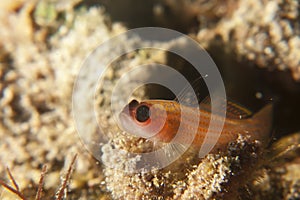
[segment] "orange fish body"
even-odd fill
[[[265,107],[250,118],[240,119],[238,115],[235,117],[227,117],[230,116],[234,116],[232,111],[237,111],[240,107],[238,106],[227,109],[228,114],[225,118],[217,114],[213,114],[207,109],[203,109],[200,103],[200,111],[195,110],[198,108],[181,105],[176,101],[160,100],[147,100],[139,103],[135,99],[126,106],[120,114],[120,120],[122,128],[129,133],[156,141],[167,143],[172,142],[184,144],[191,144],[195,146],[200,146],[202,145],[207,134],[214,135],[220,135],[214,148],[215,150],[226,146],[230,141],[234,141],[239,134],[250,135],[252,139],[257,139],[264,142],[268,137],[270,132],[272,117],[272,105],[270,104]],[[186,114],[183,120],[181,119],[181,109],[183,109]],[[180,136],[175,137],[179,130]],[[234,105],[232,102],[228,106]],[[221,129],[221,133],[217,132]],[[222,128],[223,122],[224,120],[224,125]],[[211,127],[209,132],[209,126]]]

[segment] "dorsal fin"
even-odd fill
[[[174,100],[175,101],[179,102],[179,101],[183,103],[184,105],[192,107],[196,107],[200,105],[199,104],[198,100],[200,96],[200,88],[202,88],[206,81],[202,80],[208,76],[206,74],[205,76],[201,76],[194,80],[191,84],[187,85],[182,89],[178,95]],[[193,96],[194,93],[197,96]]]
[[[191,107],[195,107],[199,105],[199,104],[198,100],[200,96],[200,88],[206,83],[202,80],[208,76],[202,76],[204,77],[199,77],[193,81],[191,85],[187,85],[179,94],[175,99],[175,101],[181,102],[186,105]],[[233,101],[227,99],[226,103],[225,104],[225,99],[220,99],[216,101],[221,103],[220,104],[215,106],[220,109],[220,114],[222,113],[221,110],[224,110],[224,107],[226,107],[226,117],[234,119],[242,119],[250,117],[252,114],[252,112],[243,106],[238,104]],[[210,96],[208,96],[202,100],[200,104],[200,109],[202,109],[209,112],[211,111],[211,101]],[[196,95],[197,100],[195,100],[195,97],[191,94],[193,94],[193,91]]]
[[[226,105],[221,105],[224,109],[224,106],[226,106],[226,117],[233,119],[242,119],[250,117],[252,114],[252,112],[246,108],[228,99]],[[200,104],[200,108],[206,111],[211,111],[211,101],[209,96],[208,95]],[[220,102],[222,102],[221,99]]]
[[[252,112],[246,108],[238,104],[231,101],[227,101],[227,117],[232,118],[242,119],[250,117],[252,114]]]

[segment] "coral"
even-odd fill
[[[153,198],[164,199],[241,199],[261,199],[261,197],[282,199],[282,196],[293,199],[297,199],[299,188],[299,162],[297,159],[289,163],[283,161],[279,162],[279,157],[293,159],[296,155],[294,151],[299,151],[299,134],[295,134],[291,139],[291,135],[274,144],[266,150],[259,141],[252,141],[250,137],[239,135],[236,141],[231,142],[228,146],[227,151],[208,155],[204,159],[195,158],[193,154],[186,157],[182,157],[168,168],[161,170],[154,169],[150,172],[146,172],[134,173],[136,166],[140,160],[139,157],[128,157],[127,151],[117,150],[114,143],[106,144],[102,149],[103,155],[102,159],[106,166],[104,170],[107,189],[111,191],[114,199],[149,199]],[[123,138],[123,140],[128,140],[126,146],[132,145],[136,147],[137,143],[129,138]],[[132,173],[125,173],[125,169],[131,169]],[[292,148],[291,149],[291,145],[296,145]]]
[[[153,169],[153,171],[146,173],[136,173],[134,170],[139,158],[128,158],[126,151],[121,151],[115,150],[109,145],[103,146],[103,161],[106,166],[104,173],[106,177],[105,181],[107,188],[111,192],[114,199],[152,199],[150,198],[164,199],[170,195],[172,186],[171,182],[174,180],[174,176],[170,172],[164,173],[158,170]],[[133,170],[133,173],[123,171],[126,169]],[[125,166],[125,161],[129,161],[129,165]]]
[[[300,32],[299,25],[299,2],[291,0],[281,1],[282,0],[270,1],[254,1],[240,0],[236,9],[233,10],[231,15],[220,20],[217,25],[210,28],[205,28],[200,30],[197,35],[198,40],[205,44],[212,42],[218,37],[221,37],[224,42],[228,47],[233,49],[239,57],[255,64],[263,68],[283,70],[289,69],[292,73],[294,80],[300,80],[300,70],[299,66],[300,62],[300,41],[299,36]]]
[[[264,166],[255,172],[256,174],[253,180],[249,181],[248,186],[248,190],[253,194],[252,197],[254,199],[269,198],[276,199],[299,199],[300,184],[299,186],[300,174],[299,168],[300,166],[300,161],[299,157],[300,147],[299,143],[300,139],[300,132],[289,135],[283,138],[271,145],[265,156]]]
[[[70,187],[74,189],[88,184],[92,187],[96,183],[95,178],[101,183],[101,172],[99,176],[99,168],[87,152],[83,151],[77,136],[76,130],[73,122],[71,108],[71,98],[74,78],[80,67],[87,53],[92,50],[101,42],[122,30],[121,26],[117,25],[110,28],[101,8],[92,8],[86,12],[76,13],[74,9],[70,11],[68,6],[63,8],[60,3],[51,2],[55,6],[60,6],[59,15],[65,18],[55,19],[57,25],[49,26],[49,23],[43,24],[43,20],[39,20],[39,13],[31,14],[36,11],[37,5],[32,1],[24,2],[8,9],[1,7],[0,16],[1,31],[0,54],[0,77],[1,81],[0,85],[1,95],[0,103],[1,107],[0,118],[0,136],[1,140],[0,151],[0,172],[3,178],[7,165],[13,172],[21,190],[29,190],[29,194],[35,192],[31,185],[37,185],[42,164],[47,164],[51,170],[45,178],[45,190],[51,194],[56,188],[60,178],[59,171],[74,153],[80,152],[76,166],[75,178]],[[83,197],[89,192],[81,192]],[[5,192],[0,199],[5,199]],[[98,170],[88,171],[93,168]],[[17,12],[12,8],[18,8]],[[95,189],[95,193],[101,189]]]
[[[180,199],[191,199],[195,198],[204,199],[211,199],[214,195],[219,194],[223,192],[223,185],[227,183],[230,177],[231,172],[229,159],[227,156],[219,157],[215,155],[209,155],[203,160],[202,160],[195,170],[191,171],[187,178],[187,187],[184,192]]]
[[[185,24],[187,30],[194,28],[196,20],[200,27],[211,27],[215,25],[221,19],[231,15],[233,10],[236,6],[236,1],[229,0],[221,1],[214,0],[210,1],[200,0],[181,0],[177,1],[173,0],[163,0],[154,7],[154,13],[159,23],[166,25],[169,25],[173,23]],[[187,13],[183,16],[176,16],[176,14],[181,12]],[[175,16],[180,19],[176,20],[172,20]]]
[[[55,195],[55,199],[58,200],[65,199],[67,196],[67,188],[68,188],[72,172],[74,163],[75,163],[77,155],[75,155],[72,160],[67,172],[66,173],[65,177],[62,177],[62,182]],[[17,196],[22,200],[26,200],[27,198],[20,190],[16,180],[15,179],[9,169],[8,167],[7,169],[7,173],[11,182],[12,182],[13,186],[11,186],[4,182],[5,181],[0,180],[0,185],[7,189],[8,190],[13,194]],[[44,183],[45,175],[47,171],[47,167],[48,166],[44,165],[41,173],[38,185],[38,187],[36,195],[36,200],[41,200],[43,191],[43,187]]]
[[[196,158],[196,161],[190,157],[183,157],[166,169],[160,170],[153,169],[151,172],[146,172],[134,173],[135,167],[139,161],[139,157],[128,157],[126,151],[115,150],[111,143],[106,145],[102,148],[103,154],[103,161],[106,166],[104,171],[106,178],[107,189],[112,192],[113,198],[118,199],[149,199],[153,198],[164,199],[208,199],[237,197],[237,190],[243,185],[235,184],[233,180],[247,180],[247,175],[258,166],[257,164],[261,157],[261,146],[259,142],[255,141],[251,141],[249,137],[239,136],[239,138],[228,146],[228,152],[219,154],[208,154],[205,158],[200,160]],[[127,168],[133,169],[133,173],[127,173],[123,171]],[[127,165],[125,161],[130,161]]]

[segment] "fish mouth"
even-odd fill
[[[140,133],[142,132],[142,130],[134,124],[134,123],[131,117],[128,113],[122,111],[119,115],[119,124],[121,127],[121,129],[128,133],[138,137],[145,137],[145,135]]]
[[[124,130],[125,128],[125,131],[128,131],[127,124],[130,123],[130,119],[131,120],[129,115],[126,113],[121,112],[119,115],[119,122],[121,123],[119,123]]]
[[[130,130],[128,126],[132,123],[132,119],[131,118],[129,106],[127,106],[119,113],[118,118],[119,124],[123,130],[124,129],[126,132],[130,132]]]

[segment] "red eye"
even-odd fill
[[[139,106],[136,110],[135,116],[136,120],[140,122],[144,122],[148,120],[150,117],[150,111],[149,107],[145,105],[140,105],[142,106]]]

